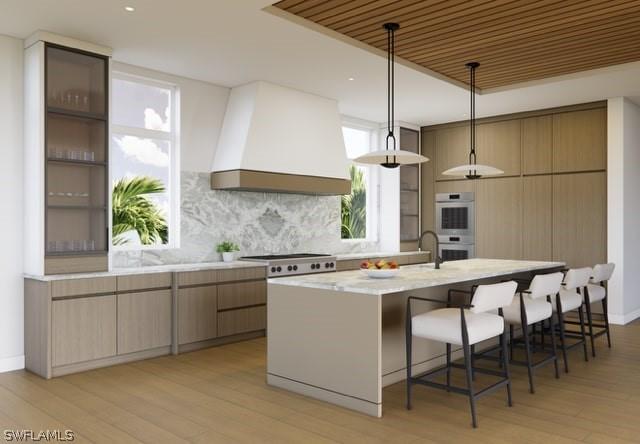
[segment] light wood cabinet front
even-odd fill
[[[84,298],[56,300],[52,302],[52,363],[53,367],[113,356],[116,354],[116,295],[111,295]]]
[[[460,178],[442,175],[442,172],[450,168],[460,165],[468,163],[470,135],[468,126],[456,126],[456,127],[437,129],[435,134],[436,154],[436,167],[435,176],[437,180],[455,180]]]
[[[606,124],[606,107],[588,110],[563,113],[553,115],[553,172],[569,172],[602,170],[606,168]]]
[[[180,289],[178,293],[178,344],[184,344],[211,339],[217,337],[217,288],[215,285]]]
[[[515,176],[520,175],[521,169],[520,165],[521,153],[521,131],[520,120],[510,120],[506,121],[481,124],[477,126],[477,163],[485,165],[490,165],[503,170],[505,175],[510,176]]]
[[[483,258],[514,259],[522,259],[522,190],[520,178],[493,178],[477,180],[476,209],[476,256]]]
[[[217,306],[218,310],[223,310],[254,305],[265,304],[267,292],[266,280],[256,281],[237,283],[218,285]]]
[[[565,261],[569,267],[592,266],[597,263],[602,263],[606,261],[606,173],[602,172],[557,175],[553,176],[553,260]]]
[[[170,290],[159,290],[142,292],[119,294],[117,310],[118,318],[118,354],[124,354],[171,345],[171,320],[172,298]]]
[[[552,146],[553,142],[552,131],[552,116],[549,115],[527,118],[522,120],[522,142],[523,164],[523,174],[527,175],[532,174],[547,174],[552,172]]]
[[[218,313],[218,337],[226,336],[266,329],[266,305],[262,306],[224,311]]]
[[[523,177],[523,258],[529,260],[539,260],[548,261],[552,260],[552,241],[551,237],[552,225],[552,175],[543,175],[541,176]]]

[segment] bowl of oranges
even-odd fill
[[[387,261],[382,259],[377,261],[371,261],[367,260],[362,262],[360,267],[361,271],[371,278],[382,279],[394,277],[398,273],[399,269],[398,264],[394,261]]]

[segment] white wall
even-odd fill
[[[115,62],[111,65],[113,70],[171,83],[178,87],[180,96],[180,110],[181,170],[195,172],[210,172],[213,162],[213,158],[225,112],[230,89],[208,83],[167,74],[121,63]]]
[[[640,258],[637,253],[640,248],[640,234],[637,227],[640,219],[640,176],[638,168],[640,164],[640,107],[623,97],[608,100],[608,181],[607,186],[608,224],[608,261],[616,263],[616,269],[609,286],[609,316],[612,323],[625,324],[639,317],[640,313]]]
[[[0,216],[0,231],[3,235],[0,253],[0,281],[2,288],[0,295],[0,372],[24,367],[23,326],[23,264],[22,255],[23,247],[22,218],[23,184],[22,122],[23,116],[23,44],[22,40],[0,35],[0,151],[2,155],[0,161],[0,187],[3,191]]]

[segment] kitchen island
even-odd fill
[[[326,401],[378,417],[382,416],[382,388],[406,378],[404,320],[406,299],[410,294],[445,300],[449,288],[468,288],[477,283],[490,283],[513,277],[527,277],[535,273],[552,271],[565,267],[563,262],[549,262],[482,259],[472,259],[443,263],[439,270],[431,264],[403,266],[395,277],[388,279],[371,279],[359,270],[272,279],[268,279],[267,320],[267,380],[268,384]],[[414,338],[412,372],[419,373],[444,363],[444,344]],[[414,314],[441,307],[436,304],[424,302],[415,304]],[[461,353],[456,351],[454,359]]]

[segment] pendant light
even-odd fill
[[[428,161],[429,159],[419,154],[414,152],[397,149],[397,143],[393,128],[394,118],[394,103],[395,97],[394,82],[395,78],[394,67],[394,60],[395,32],[400,26],[396,23],[386,23],[382,26],[387,32],[388,64],[388,79],[387,85],[388,91],[387,100],[388,133],[385,140],[385,149],[371,152],[354,159],[355,163],[370,164],[377,164],[387,168],[396,168],[401,165],[410,164],[416,164]],[[389,147],[391,142],[392,148]]]
[[[477,179],[483,176],[491,176],[504,174],[504,171],[497,168],[476,163],[476,130],[475,107],[475,71],[480,64],[477,62],[471,62],[466,64],[470,71],[470,123],[470,145],[469,164],[459,166],[446,170],[441,174],[451,176],[460,176],[469,179]]]

